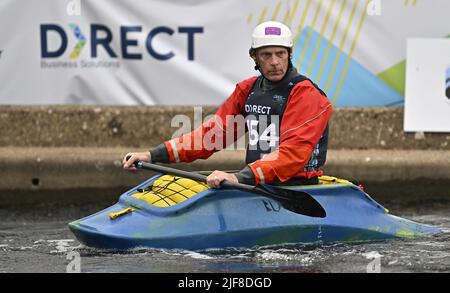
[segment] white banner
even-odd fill
[[[408,43],[408,54],[405,107],[404,126],[404,131],[439,132],[450,132],[450,97],[446,95],[450,92],[450,39],[411,39]]]
[[[325,90],[333,103],[338,106],[382,106],[403,104],[404,94],[406,40],[411,37],[425,37],[444,38],[450,35],[448,16],[450,1],[444,0],[238,0],[0,0],[0,104],[44,104],[175,105],[217,105],[224,101],[240,80],[256,74],[253,62],[248,55],[251,32],[258,23],[267,20],[283,21],[290,26],[295,36],[293,62],[302,74],[309,76]]]

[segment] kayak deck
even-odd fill
[[[138,189],[147,187],[160,176],[156,176],[123,194],[118,203],[100,212],[69,224],[70,229],[84,245],[102,248],[125,249],[136,247],[175,248],[194,250],[213,248],[262,246],[289,243],[318,243],[381,240],[393,238],[418,237],[436,234],[440,232],[438,228],[414,222],[388,214],[387,210],[376,202],[359,188],[349,182],[290,187],[285,188],[305,191],[312,195],[325,209],[327,213],[326,218],[314,218],[288,211],[276,201],[253,193],[235,190],[207,189],[175,205],[164,207],[155,206],[132,196]],[[132,209],[111,220],[111,215],[128,209]]]

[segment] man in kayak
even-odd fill
[[[318,176],[322,175],[321,169],[326,159],[328,136],[328,121],[332,110],[332,106],[323,91],[309,79],[299,74],[293,66],[291,59],[292,55],[293,39],[290,29],[282,23],[270,21],[259,25],[253,30],[250,56],[255,62],[255,68],[262,74],[258,77],[252,77],[238,83],[233,93],[220,107],[212,118],[193,131],[163,143],[150,151],[129,153],[123,158],[123,168],[130,171],[136,170],[133,163],[138,160],[164,163],[191,162],[197,159],[206,159],[215,152],[226,147],[229,143],[228,137],[233,136],[232,142],[237,139],[238,126],[232,123],[230,117],[242,116],[246,123],[245,127],[249,134],[249,140],[246,156],[246,165],[240,172],[232,174],[216,170],[208,176],[207,182],[210,187],[219,188],[222,181],[227,180],[251,185],[266,184],[287,184],[298,185],[318,183]],[[193,144],[200,141],[200,146]]]

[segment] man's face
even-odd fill
[[[288,49],[283,47],[275,46],[270,46],[266,47],[260,48],[251,56],[259,66],[262,73],[269,81],[276,82],[280,81],[284,76],[288,70],[289,58]]]

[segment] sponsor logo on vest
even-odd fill
[[[281,104],[285,102],[286,100],[287,99],[283,96],[279,95],[274,95],[272,99],[273,99],[273,101],[279,104]]]
[[[258,105],[254,105],[246,104],[245,107],[245,111],[249,113],[264,114],[268,115],[270,113],[271,107]]]

